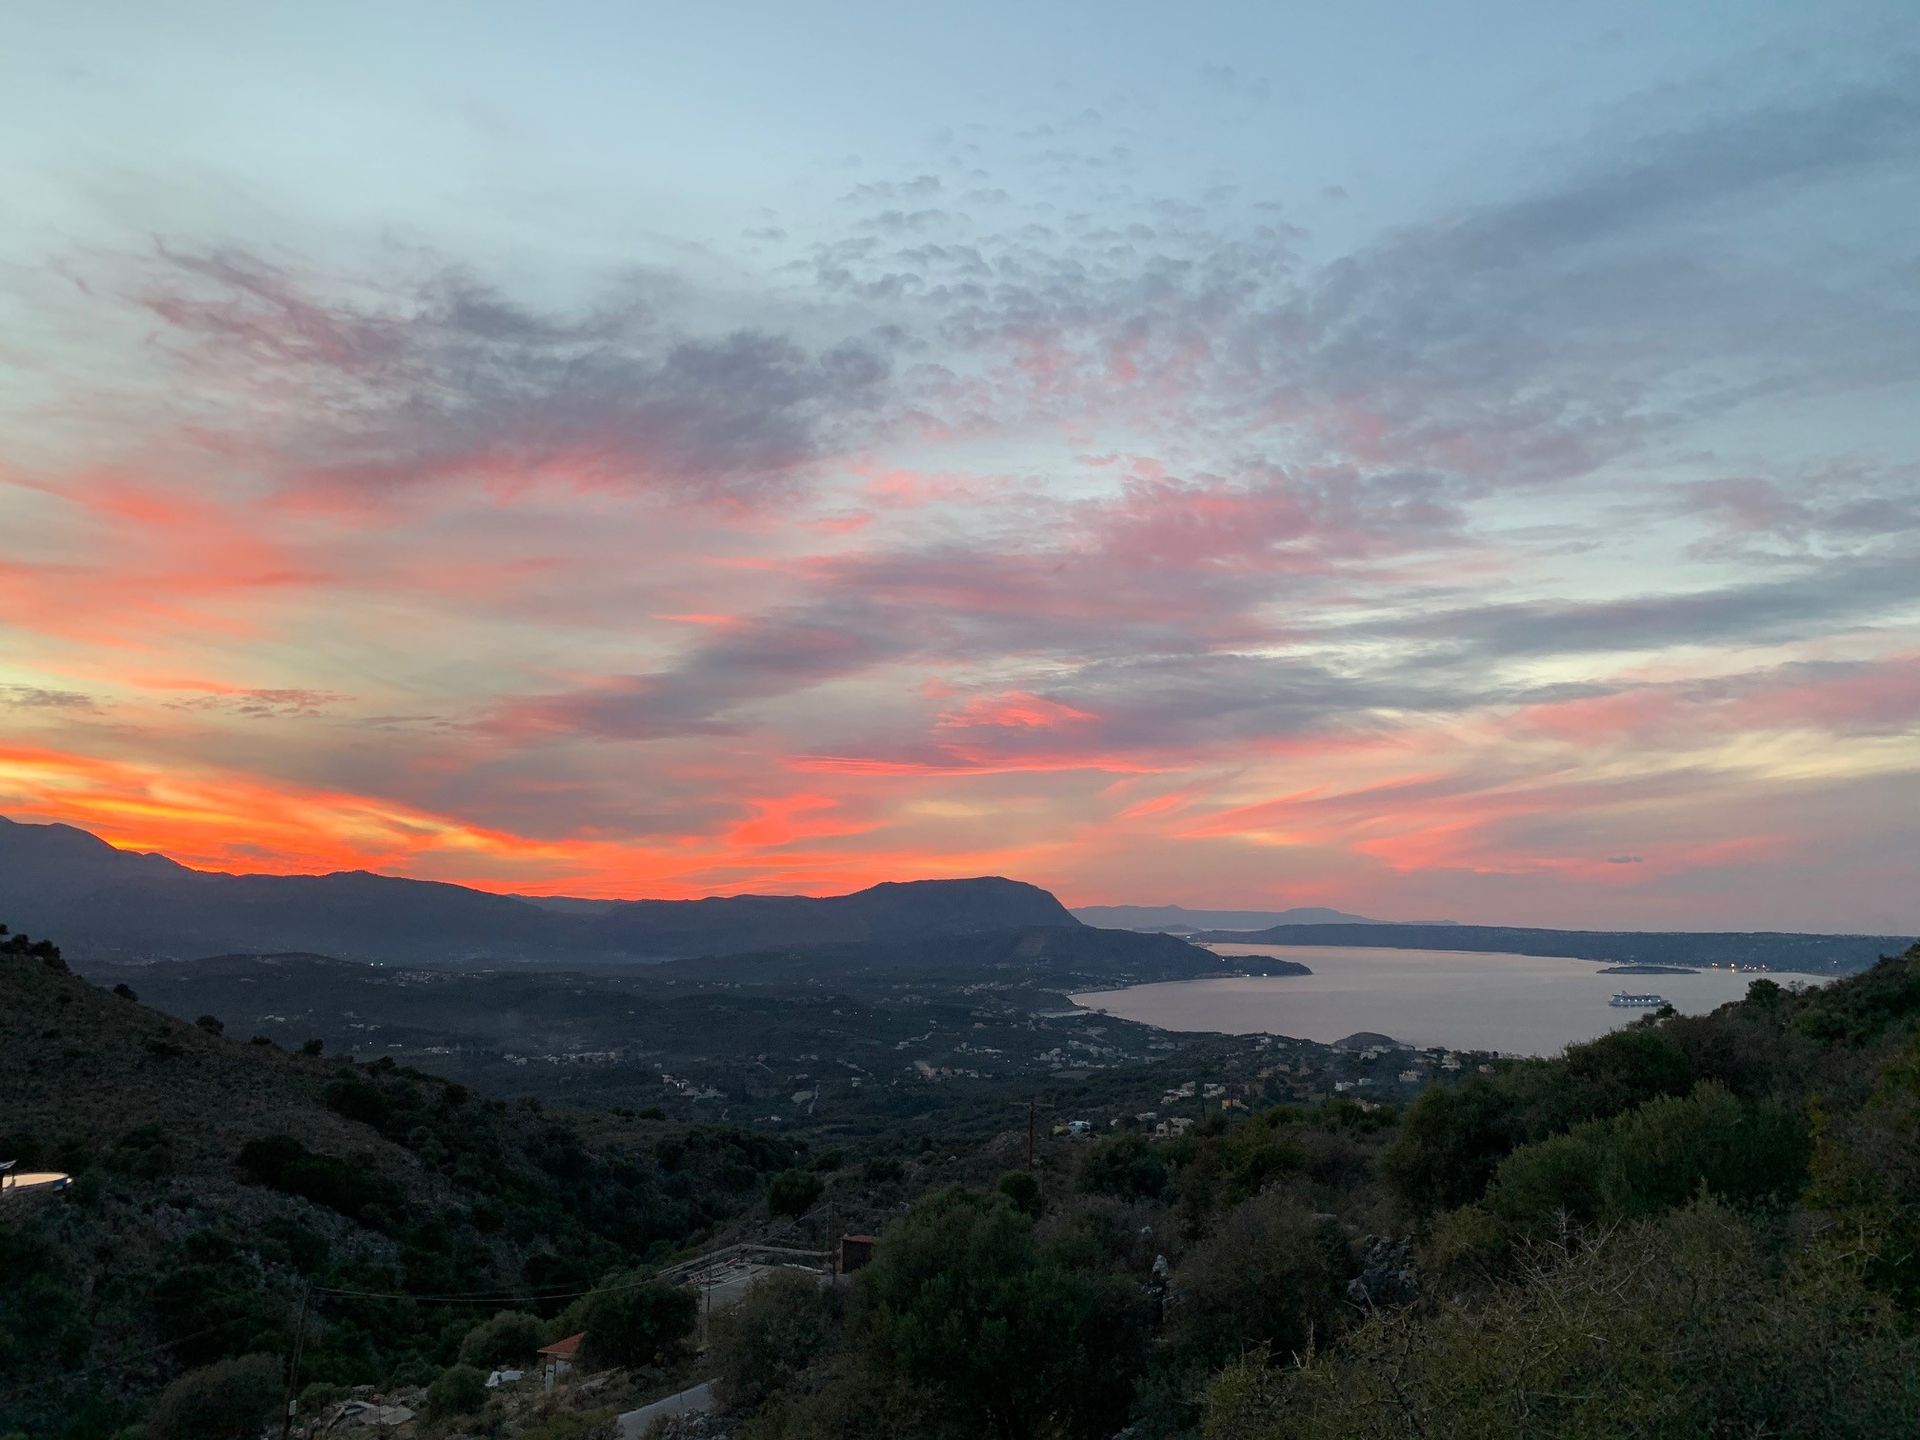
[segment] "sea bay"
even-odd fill
[[[1076,1004],[1172,1031],[1274,1034],[1330,1042],[1367,1030],[1413,1045],[1543,1056],[1625,1025],[1647,1011],[1615,1008],[1608,1003],[1615,992],[1657,993],[1682,1013],[1701,1014],[1744,996],[1752,981],[1764,977],[1783,985],[1824,983],[1824,977],[1710,967],[1690,974],[1608,975],[1604,964],[1568,958],[1489,953],[1379,948],[1265,946],[1222,943],[1206,947],[1224,958],[1267,957],[1304,963],[1315,973],[1304,976],[1223,976],[1074,995]]]

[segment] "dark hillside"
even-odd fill
[[[734,1132],[598,1118],[589,1131],[565,1113],[471,1095],[460,1087],[383,1061],[361,1066],[214,1033],[88,983],[45,955],[0,953],[0,1159],[72,1172],[77,1182],[66,1198],[12,1196],[0,1210],[0,1433],[113,1435],[150,1393],[184,1368],[263,1350],[282,1353],[296,1295],[304,1284],[421,1294],[491,1290],[504,1297],[583,1290],[608,1273],[677,1251],[752,1198],[766,1175],[792,1162],[792,1148]],[[376,1309],[345,1302],[317,1308],[305,1374],[313,1380],[379,1381],[404,1364],[443,1366],[474,1317],[392,1301]],[[658,1162],[658,1146],[673,1146],[672,1174]]]

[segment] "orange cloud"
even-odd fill
[[[160,852],[196,868],[283,874],[365,869],[472,885],[480,889],[615,898],[691,898],[734,889],[835,894],[903,876],[952,876],[1030,872],[1052,848],[1044,842],[998,846],[863,845],[855,849],[796,849],[799,843],[865,835],[878,825],[827,815],[842,803],[834,797],[808,793],[750,802],[754,816],[719,831],[620,840],[596,835],[536,839],[382,798],[223,771],[183,771],[25,745],[0,743],[0,810],[19,820],[55,820],[87,829],[123,849]]]
[[[752,800],[754,817],[735,826],[724,834],[725,843],[747,849],[785,847],[800,840],[857,835],[876,829],[874,825],[842,818],[802,818],[838,809],[841,802],[829,795],[799,793],[782,797]]]

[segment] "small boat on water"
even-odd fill
[[[1613,1008],[1657,1009],[1670,1003],[1663,997],[1652,993],[1635,993],[1622,991],[1615,994],[1609,1003]]]

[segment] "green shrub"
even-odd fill
[[[693,1333],[698,1317],[699,1301],[691,1291],[654,1282],[636,1272],[609,1276],[578,1308],[586,1337],[584,1358],[592,1365],[635,1367],[648,1364]]]
[[[1252,1198],[1278,1177],[1299,1171],[1305,1167],[1306,1155],[1301,1145],[1290,1135],[1274,1133],[1264,1127],[1249,1128],[1228,1139],[1225,1145],[1224,1177],[1226,1197],[1230,1203]]]
[[[758,1406],[773,1392],[788,1388],[806,1367],[831,1347],[841,1317],[838,1292],[822,1286],[814,1276],[795,1271],[777,1272],[756,1284],[739,1304],[710,1318],[708,1340],[708,1361],[723,1401],[730,1406]]]
[[[459,1364],[445,1370],[428,1386],[427,1413],[434,1418],[472,1414],[485,1407],[488,1397],[485,1373],[471,1365]]]
[[[1166,1192],[1168,1175],[1165,1163],[1146,1140],[1137,1134],[1124,1134],[1099,1141],[1088,1150],[1079,1168],[1079,1188],[1090,1193],[1110,1195],[1122,1199],[1157,1199]]]
[[[151,1440],[255,1440],[270,1418],[278,1412],[283,1398],[281,1363],[276,1356],[255,1353],[190,1372],[169,1385],[153,1408],[147,1425]]]
[[[1614,1188],[1602,1172],[1609,1159],[1603,1137],[1592,1127],[1584,1127],[1580,1132],[1556,1136],[1518,1149],[1501,1162],[1487,1191],[1487,1206],[1498,1218],[1517,1223],[1550,1221],[1562,1215],[1580,1223],[1591,1221],[1607,1208],[1603,1192]]]
[[[1703,1082],[1685,1097],[1657,1097],[1611,1119],[1576,1126],[1572,1131],[1517,1149],[1500,1164],[1486,1195],[1492,1213],[1516,1225],[1540,1226],[1563,1214],[1577,1222],[1648,1215],[1681,1205],[1700,1189],[1730,1201],[1743,1203],[1788,1199],[1804,1187],[1811,1145],[1804,1120],[1776,1103],[1745,1103],[1716,1082]]]
[[[1452,1287],[1479,1282],[1507,1272],[1511,1258],[1512,1237],[1507,1227],[1480,1206],[1468,1206],[1436,1218],[1418,1255],[1422,1269],[1430,1273],[1441,1287]]]
[[[375,1173],[367,1165],[353,1163],[322,1153],[309,1151],[300,1141],[288,1135],[272,1135],[245,1142],[237,1158],[242,1174],[259,1184],[307,1199],[367,1224],[386,1220],[385,1212],[399,1208],[399,1189],[389,1178]]]
[[[278,1343],[284,1334],[287,1320],[286,1304],[260,1288],[256,1272],[242,1260],[231,1258],[215,1263],[191,1260],[148,1277],[142,1288],[159,1333],[181,1337],[173,1345],[178,1360],[189,1365],[205,1364]]]
[[[793,1168],[779,1172],[770,1180],[767,1195],[768,1210],[775,1216],[797,1217],[804,1214],[820,1196],[824,1187],[820,1177],[811,1170]]]
[[[1408,1108],[1397,1136],[1381,1159],[1381,1174],[1402,1201],[1417,1212],[1429,1214],[1478,1199],[1499,1163],[1523,1139],[1518,1102],[1509,1092],[1478,1076],[1463,1086],[1429,1086]]]
[[[487,1369],[506,1361],[531,1356],[545,1343],[545,1324],[539,1317],[522,1312],[501,1311],[467,1332],[460,1345],[458,1358],[462,1364]]]
[[[330,1109],[348,1119],[383,1130],[392,1120],[394,1106],[385,1093],[376,1085],[357,1078],[332,1081],[325,1089],[325,1100]]]
[[[176,1163],[171,1136],[158,1124],[146,1124],[128,1131],[116,1140],[107,1161],[110,1169],[142,1179],[151,1180],[163,1178],[173,1173]]]
[[[302,1416],[311,1418],[319,1411],[338,1403],[350,1395],[350,1389],[343,1385],[321,1381],[316,1381],[305,1386],[298,1396],[297,1413]]]
[[[1109,1434],[1125,1420],[1129,1388],[1111,1383],[1113,1374],[1135,1374],[1144,1362],[1150,1316],[1136,1284],[1080,1276],[1043,1256],[1035,1245],[1032,1222],[1005,1198],[952,1189],[922,1200],[886,1232],[873,1262],[861,1272],[854,1294],[854,1327],[872,1369],[937,1393],[950,1419],[1002,1435]]]
[[[1529,1440],[1533,1437],[1874,1436],[1912,1433],[1920,1343],[1837,1267],[1780,1277],[1757,1232],[1716,1202],[1706,1200],[1652,1221],[1632,1222],[1603,1238],[1526,1249],[1517,1280],[1497,1286],[1473,1303],[1379,1312],[1336,1346],[1318,1349],[1300,1367],[1271,1367],[1251,1359],[1228,1368],[1209,1388],[1203,1434],[1210,1440],[1397,1440],[1418,1436]]]
[[[998,1191],[1009,1198],[1017,1209],[1032,1217],[1037,1217],[1041,1212],[1043,1204],[1041,1188],[1038,1181],[1031,1172],[1024,1170],[1010,1171],[1001,1177],[997,1187]]]
[[[1308,1351],[1316,1338],[1330,1334],[1346,1309],[1344,1291],[1350,1268],[1339,1226],[1276,1194],[1247,1201],[1228,1213],[1175,1271],[1174,1287],[1181,1300],[1169,1316],[1168,1329],[1173,1351],[1192,1364],[1216,1365],[1244,1353],[1270,1352],[1279,1360]]]
[[[1069,1269],[1090,1274],[1109,1272],[1137,1274],[1143,1264],[1150,1263],[1152,1249],[1143,1250],[1141,1229],[1144,1212],[1140,1202],[1123,1202],[1107,1196],[1077,1195],[1056,1206],[1035,1227],[1036,1242],[1044,1257]]]

